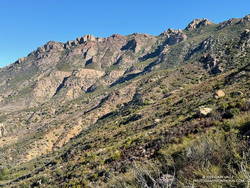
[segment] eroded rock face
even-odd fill
[[[168,30],[164,32],[159,36],[165,36],[167,37],[166,42],[166,44],[171,45],[173,45],[187,39],[187,37],[183,32],[182,30],[178,30],[168,29]]]
[[[222,67],[219,63],[219,60],[212,55],[211,54],[207,54],[203,56],[202,56],[200,60],[200,63],[201,61],[204,65],[204,68],[208,69],[212,74],[218,74],[222,72],[223,72],[223,68]]]
[[[199,52],[204,52],[210,50],[212,50],[214,48],[216,41],[211,37],[209,37],[203,41],[197,46],[194,47],[190,49],[189,50],[185,57],[185,61],[186,60],[190,59],[193,55]]]
[[[207,19],[195,19],[190,23],[189,23],[187,27],[184,29],[189,31],[194,30],[200,28],[204,26],[210,25],[213,24],[212,22]]]
[[[138,53],[143,50],[146,51],[147,51],[152,47],[147,44],[151,42],[149,41],[154,41],[154,37],[151,36],[146,34],[140,34],[136,33],[131,36],[132,39],[129,39],[127,43],[120,49],[123,51],[130,50],[135,53]]]
[[[206,39],[199,45],[199,49],[202,50],[208,50],[213,48],[215,42],[217,42],[212,38],[210,37]]]
[[[104,78],[104,80],[105,84],[110,85],[122,76],[125,72],[124,70],[116,70],[112,71],[106,74]]]
[[[69,72],[56,71],[51,73],[47,76],[45,76],[39,79],[37,82],[33,91],[33,94],[35,101],[39,103],[47,101],[55,95],[58,90],[59,90],[66,78],[70,76],[72,74]]]
[[[78,97],[82,94],[86,92],[87,92],[88,88],[95,84],[97,80],[105,74],[105,72],[92,69],[81,69],[78,71],[74,72],[70,78],[64,83],[64,86],[67,91],[66,92],[66,98],[67,100],[74,99]]]
[[[33,55],[37,57],[37,58],[41,58],[45,56],[42,56],[46,53],[51,52],[56,52],[64,50],[63,45],[63,43],[53,41],[49,41],[49,42],[45,44],[46,45],[40,47],[35,51],[30,54],[29,55],[29,56]]]

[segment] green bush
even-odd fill
[[[7,179],[7,174],[8,176],[9,172],[8,168],[1,168],[0,171],[0,180],[4,180]]]

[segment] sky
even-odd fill
[[[0,68],[14,62],[19,58],[27,56],[33,50],[51,40],[63,42],[77,38],[86,34],[91,34],[97,37],[106,37],[116,33],[125,35],[133,33],[145,33],[157,35],[169,28],[178,29],[183,29],[191,21],[196,18],[207,18],[216,23],[232,18],[238,18],[250,14],[250,0],[156,0],[0,0]]]

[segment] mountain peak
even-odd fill
[[[213,24],[212,22],[205,18],[200,18],[202,19],[195,19],[189,23],[187,27],[184,29],[189,31],[192,30],[197,29],[203,26],[205,26]]]
[[[92,35],[88,34],[86,35],[82,36],[84,37],[79,37],[74,40],[68,41],[64,44],[64,46],[67,50],[67,48],[72,48],[70,47],[76,46],[87,42],[94,41],[95,41],[99,38],[97,38]]]

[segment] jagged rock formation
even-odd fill
[[[201,27],[213,24],[212,22],[207,19],[194,19],[193,21],[189,23],[187,27],[186,26],[185,30],[189,30],[188,31],[201,28]]]
[[[159,36],[166,36],[167,40],[166,39],[166,44],[171,45],[173,45],[187,39],[187,35],[185,34],[184,33],[182,30],[178,30],[168,29],[168,30],[164,32]]]

